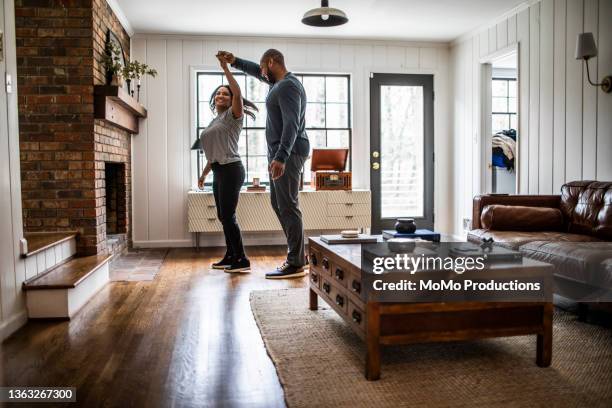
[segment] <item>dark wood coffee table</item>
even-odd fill
[[[319,297],[331,306],[367,344],[365,375],[368,380],[380,379],[380,346],[386,345],[463,340],[536,334],[537,338],[536,364],[541,367],[550,366],[552,354],[552,326],[553,306],[551,302],[458,302],[436,303],[387,303],[366,301],[362,288],[361,261],[361,244],[327,245],[318,238],[309,238],[310,280],[310,310],[317,310]],[[525,258],[522,262],[491,265],[490,269],[502,270],[508,273],[525,273],[526,268],[535,273],[552,274],[552,265]]]

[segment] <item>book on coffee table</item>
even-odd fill
[[[372,243],[376,243],[378,238],[377,236],[360,234],[356,237],[350,238],[345,238],[340,235],[321,235],[320,237],[321,241],[325,243],[330,245],[337,244]]]

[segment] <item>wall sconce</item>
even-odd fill
[[[575,58],[579,60],[581,59],[585,61],[587,72],[587,77],[590,84],[594,86],[601,86],[603,92],[608,93],[612,92],[612,76],[606,76],[601,83],[593,83],[590,78],[588,62],[589,59],[597,56],[598,52],[592,32],[578,34],[576,46]]]

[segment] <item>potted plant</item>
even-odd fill
[[[157,71],[146,64],[140,62],[136,60],[127,63],[125,71],[126,75],[126,78],[129,78],[128,89],[131,87],[131,82],[134,78],[137,82],[137,101],[139,101],[139,97],[141,84],[141,79],[144,75],[148,75],[154,78],[157,74]]]
[[[105,49],[105,53],[103,57],[103,63],[105,67],[106,71],[106,80],[108,85],[123,86],[123,69],[121,51],[119,47],[113,42],[107,42]]]

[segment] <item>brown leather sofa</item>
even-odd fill
[[[560,195],[483,195],[475,197],[473,201],[473,229],[468,234],[468,241],[478,243],[485,239],[491,239],[498,245],[520,251],[525,256],[553,264],[555,268],[556,293],[575,300],[588,301],[612,301],[612,182],[576,181],[565,184],[562,188]]]

